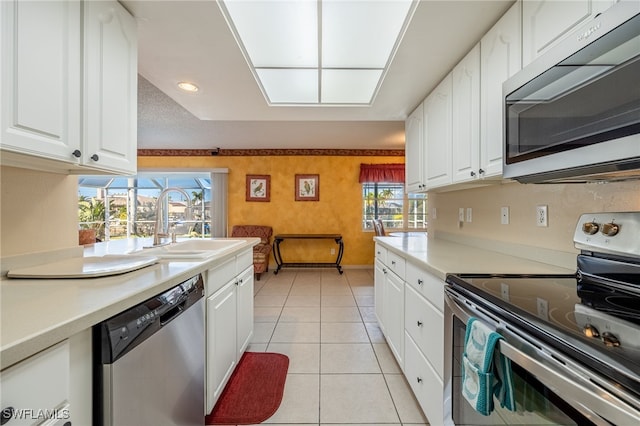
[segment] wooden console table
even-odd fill
[[[344,245],[342,235],[338,234],[280,234],[274,236],[274,241],[273,246],[274,256],[277,266],[276,270],[273,273],[276,274],[284,267],[336,267],[339,273],[343,273],[340,263],[344,252]],[[333,239],[339,247],[338,253],[335,262],[284,262],[280,250],[280,244],[286,239]]]

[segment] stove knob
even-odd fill
[[[620,230],[620,226],[619,225],[612,222],[610,223],[603,224],[601,233],[607,236],[611,237],[618,234]]]
[[[595,222],[587,222],[583,224],[582,229],[582,230],[585,234],[592,235],[596,234],[599,230],[599,225]]]
[[[620,342],[616,336],[609,332],[606,332],[602,334],[602,340],[605,345],[609,347],[618,347],[620,346]]]
[[[601,335],[600,334],[597,328],[592,325],[588,324],[586,325],[585,325],[583,329],[583,333],[588,337],[593,338],[597,338]]]

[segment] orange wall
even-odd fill
[[[229,229],[236,224],[272,225],[275,234],[298,233],[342,233],[345,247],[342,265],[372,265],[374,249],[373,232],[362,230],[362,210],[361,187],[358,181],[360,163],[404,163],[404,157],[340,156],[230,156],[208,157],[138,157],[138,169],[161,168],[169,170],[173,168],[229,168],[228,183],[228,219]],[[295,261],[332,262],[336,256],[329,253],[331,248],[338,249],[334,241],[284,241],[280,247],[285,261]],[[247,174],[271,175],[271,187],[270,202],[245,202],[245,183]],[[320,201],[295,201],[295,174],[318,174]]]

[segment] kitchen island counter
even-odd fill
[[[259,238],[246,238],[244,242],[223,253],[204,259],[188,259],[177,261],[166,259],[147,267],[123,274],[99,278],[75,279],[10,279],[3,275],[0,284],[0,369],[4,369],[34,354],[168,289],[193,276],[212,268],[243,251],[249,249],[259,242]],[[121,240],[107,243],[99,243],[84,249],[84,256],[100,256],[110,254],[127,254],[149,243],[145,240]],[[46,259],[48,254],[34,256]],[[83,254],[80,247],[78,256]]]

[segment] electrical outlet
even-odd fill
[[[465,218],[465,209],[463,208],[459,208],[459,212],[458,219],[459,222],[464,222]]]
[[[505,225],[509,224],[509,207],[501,207],[501,224]]]
[[[470,208],[466,208],[466,222],[472,223],[472,208],[468,207]]]
[[[538,317],[544,320],[548,320],[548,301],[544,299],[540,298],[537,298],[537,313]]]
[[[509,300],[509,288],[508,284],[504,283],[501,283],[501,297],[503,300],[508,302]]]
[[[547,205],[538,205],[540,206],[536,206],[536,225],[540,227],[547,227],[548,225],[548,212]]]

